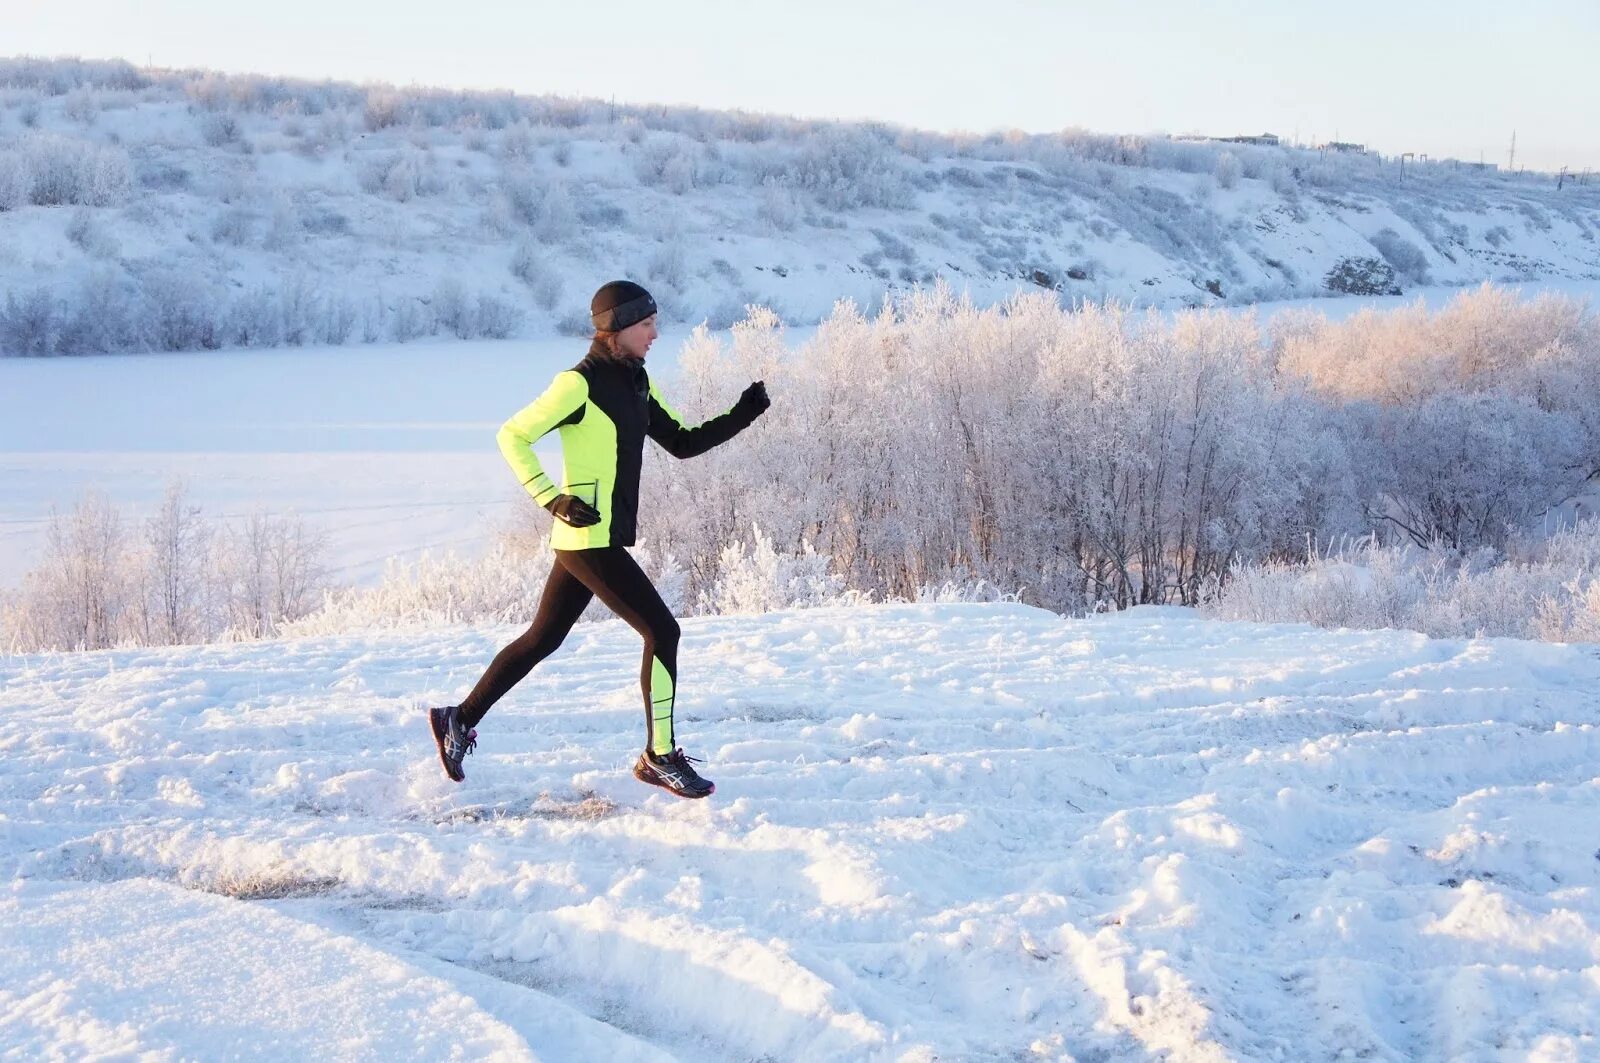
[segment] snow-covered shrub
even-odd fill
[[[472,305],[462,284],[453,277],[444,277],[436,284],[430,304],[434,317],[434,331],[446,331],[460,338],[468,338],[473,334]]]
[[[1507,555],[1488,553],[1465,554],[1444,548],[1384,547],[1371,538],[1298,561],[1238,565],[1225,583],[1210,585],[1203,610],[1218,618],[1262,622],[1304,622],[1326,627],[1413,629],[1435,637],[1499,636],[1560,641],[1600,641],[1600,521],[1586,520],[1545,540],[1526,537],[1511,542]]]
[[[64,316],[60,301],[46,288],[35,288],[20,293],[14,290],[8,293],[4,307],[0,311],[0,355],[19,356],[40,356],[58,353],[61,333],[64,326]]]
[[[371,133],[399,124],[402,120],[403,98],[399,92],[387,87],[375,86],[367,91],[363,113],[363,118],[366,129]]]
[[[152,270],[140,278],[141,297],[144,305],[143,319],[148,346],[157,350],[180,351],[218,348],[223,345],[222,309],[214,292],[181,270]]]
[[[269,634],[283,618],[302,612],[320,574],[320,540],[295,520],[253,516],[238,533],[208,520],[189,500],[182,483],[172,483],[154,513],[141,522],[130,522],[102,494],[87,492],[68,515],[52,512],[43,558],[24,578],[19,589],[0,603],[0,643],[13,652],[90,649],[127,645],[157,645],[207,641],[224,636],[227,624],[254,610],[254,634]],[[259,553],[251,560],[240,553],[251,548]]]
[[[914,190],[901,156],[872,130],[835,127],[803,139],[791,160],[777,172],[786,172],[797,186],[810,192],[826,207],[837,210],[858,207],[902,208],[909,203]]]
[[[1223,151],[1217,155],[1213,171],[1213,175],[1218,187],[1227,190],[1235,188],[1241,175],[1242,167],[1237,157],[1231,151]]]
[[[413,561],[390,559],[379,582],[373,587],[349,587],[327,590],[317,608],[301,618],[283,625],[284,633],[295,636],[335,634],[403,627],[464,623],[523,623],[530,622],[553,557],[546,543],[535,549],[515,548],[502,539],[479,558],[465,558],[449,552],[441,558],[426,554]]]
[[[706,417],[727,408],[746,380],[762,378],[779,401],[738,444],[687,463],[659,462],[652,472],[663,492],[645,501],[648,522],[681,549],[696,599],[713,585],[721,550],[754,521],[777,543],[810,541],[854,590],[903,599],[950,580],[1021,590],[1030,602],[1065,609],[1155,601],[1195,602],[1207,581],[1225,580],[1234,562],[1292,557],[1305,540],[1367,533],[1449,541],[1466,550],[1505,543],[1508,531],[1568,497],[1593,469],[1600,436],[1600,332],[1590,317],[1557,308],[1462,307],[1431,317],[1421,308],[1334,324],[1285,318],[1265,347],[1252,318],[1196,312],[1169,320],[1090,303],[1068,314],[1044,293],[985,310],[937,288],[906,293],[870,317],[844,303],[798,351],[785,351],[777,319],[756,312],[734,327],[734,344],[697,329],[680,357],[681,380],[660,383],[686,417]],[[1416,345],[1418,331],[1439,335],[1438,344]]]
[[[241,138],[242,130],[238,117],[229,111],[212,111],[202,118],[200,124],[201,137],[205,144],[212,147],[220,147],[237,143]]]
[[[238,525],[222,525],[216,537],[216,585],[222,629],[216,637],[226,642],[266,637],[276,634],[282,624],[310,613],[319,599],[325,576],[326,538],[293,515],[277,516],[257,511],[246,516]]]
[[[273,197],[263,244],[264,248],[275,251],[283,251],[298,242],[303,232],[300,212],[293,200],[286,192],[279,191]]]
[[[461,338],[481,338],[504,339],[515,335],[521,328],[525,319],[523,311],[510,301],[488,293],[480,293],[476,299],[470,334]]]
[[[316,334],[321,343],[335,346],[345,344],[354,332],[359,320],[360,312],[352,300],[337,295],[329,295],[321,300],[321,312]]]
[[[537,244],[531,240],[525,239],[519,241],[513,252],[510,266],[511,272],[529,288],[537,305],[548,312],[553,312],[559,303],[563,287],[561,275],[548,266]]]
[[[431,154],[410,148],[401,151],[378,154],[367,159],[360,170],[359,179],[363,191],[402,203],[408,202],[418,197],[439,194],[445,187],[445,182]]]
[[[229,319],[226,327],[227,345],[232,346],[254,348],[276,347],[283,343],[283,324],[280,303],[275,291],[265,287],[258,287],[246,291],[237,296],[229,308]]]
[[[778,231],[792,231],[799,221],[800,207],[793,189],[785,179],[777,176],[769,176],[763,179],[761,197],[757,209],[757,217]]]
[[[653,286],[659,286],[669,290],[669,295],[682,292],[689,279],[687,259],[681,239],[669,236],[652,253],[646,268],[646,276]]]
[[[433,332],[447,332],[461,339],[488,338],[508,338],[522,326],[524,315],[520,309],[508,301],[487,293],[479,294],[475,299],[469,296],[458,280],[447,276],[436,285],[431,303],[434,319]]]
[[[519,169],[505,172],[501,179],[501,193],[512,215],[531,230],[542,244],[556,244],[568,239],[576,230],[579,215],[564,182],[527,169]]]
[[[587,338],[592,336],[594,332],[594,326],[592,318],[587,308],[575,308],[564,314],[559,316],[556,322],[556,329],[560,335],[579,338]]]
[[[107,353],[144,348],[143,305],[133,287],[119,269],[100,268],[88,273],[68,300],[65,309],[66,319],[58,340],[58,353],[71,354],[90,352]]]
[[[44,649],[69,650],[106,648],[122,641],[133,595],[128,537],[123,519],[105,496],[92,492],[85,494],[68,516],[52,510],[42,562],[24,576],[20,590],[3,604],[4,642],[15,652],[31,652]]]
[[[253,211],[242,207],[231,207],[222,211],[213,218],[210,231],[211,239],[215,242],[237,247],[245,246],[252,242],[256,217]]]
[[[125,202],[133,187],[134,178],[132,163],[126,151],[118,147],[102,147],[89,142],[54,134],[30,134],[2,150],[0,154],[15,154],[9,173],[0,175],[0,185],[16,182],[16,168],[26,172],[27,202],[39,206],[63,206],[67,205],[110,206]]]
[[[647,187],[662,187],[681,194],[694,186],[694,161],[690,153],[695,146],[676,137],[660,136],[645,139],[632,154],[634,171],[639,183]]]
[[[1413,284],[1429,284],[1427,258],[1423,251],[1390,228],[1384,228],[1369,238],[1370,243],[1379,251],[1383,258],[1401,278]]]
[[[404,343],[435,332],[435,319],[428,305],[418,299],[410,297],[401,297],[396,302],[389,316],[389,336],[393,341]]]
[[[0,149],[0,211],[14,210],[28,204],[32,181],[30,172],[20,152]]]
[[[100,111],[97,97],[93,89],[86,85],[77,87],[66,95],[63,111],[68,118],[85,125],[93,124]]]
[[[818,553],[808,541],[796,552],[778,551],[768,537],[756,526],[751,532],[752,543],[748,546],[742,537],[730,541],[721,551],[716,563],[716,576],[699,596],[697,606],[699,612],[709,614],[763,613],[783,609],[843,604],[851,600],[840,577],[832,573],[830,557]]]
[[[450,551],[441,557],[425,553],[413,561],[390,560],[377,585],[324,590],[320,605],[302,617],[279,625],[283,634],[299,636],[336,634],[448,624],[526,624],[532,620],[554,561],[548,542],[549,515],[526,500],[510,523],[496,532],[490,545],[480,556],[462,556]],[[671,553],[659,554],[646,542],[632,552],[670,609],[680,616],[685,610],[684,570]],[[612,614],[597,599],[584,613],[583,620],[612,619]]]
[[[208,584],[214,530],[204,517],[200,507],[190,502],[183,482],[170,483],[158,509],[144,524],[142,539],[144,556],[135,611],[136,630],[139,642],[145,645],[176,645],[200,641],[212,634],[212,589]]]

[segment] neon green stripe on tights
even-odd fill
[[[674,685],[671,675],[659,659],[652,657],[652,672],[650,693],[651,709],[651,751],[659,756],[673,752],[673,719]]]

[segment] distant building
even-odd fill
[[[1269,133],[1221,137],[1193,133],[1177,135],[1174,139],[1181,141],[1249,144],[1267,146],[1278,146],[1282,143],[1277,135]]]
[[[1319,150],[1333,151],[1343,153],[1366,154],[1367,150],[1364,144],[1338,141],[1331,141],[1318,146]]]
[[[1277,135],[1269,133],[1262,133],[1255,135],[1242,135],[1219,138],[1215,138],[1224,142],[1248,144],[1264,146],[1280,146],[1280,139]]]

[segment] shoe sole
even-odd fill
[[[445,730],[444,725],[446,709],[432,707],[429,711],[430,728],[436,744],[441,764],[448,778],[457,783],[463,782],[465,778],[464,771],[457,769],[453,772],[445,752]]]
[[[677,790],[664,782],[653,779],[635,769],[633,773],[635,778],[642,782],[659,788],[677,797],[685,799],[702,799],[715,793],[715,783],[708,783],[708,789],[702,793],[694,793]]]

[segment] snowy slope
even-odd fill
[[[0,297],[56,302],[60,320],[41,322],[32,310],[7,344],[22,351],[291,344],[406,339],[434,330],[465,335],[543,334],[584,324],[587,295],[618,274],[646,280],[672,319],[728,325],[750,301],[775,307],[791,322],[814,324],[841,297],[874,306],[886,292],[944,278],[985,304],[1042,284],[1069,299],[1120,299],[1163,308],[1329,295],[1324,279],[1343,261],[1387,262],[1399,287],[1600,276],[1600,189],[1547,175],[1480,172],[1448,162],[1400,168],[1391,157],[1089,134],[968,136],[666,107],[609,108],[600,102],[287,81],[242,76],[0,60],[0,274]],[[84,188],[35,190],[36,173],[75,170]],[[456,303],[494,300],[495,326],[464,322]],[[122,315],[147,325],[124,330]]]
[[[1021,606],[918,605],[686,620],[679,732],[719,787],[711,801],[685,804],[643,789],[625,771],[640,739],[636,636],[616,622],[585,625],[489,717],[461,788],[441,778],[418,706],[460,696],[511,630],[465,630],[0,660],[0,920],[0,1049],[24,1056],[150,1052],[157,1058],[229,1055],[442,1059],[450,1030],[463,1058],[547,1059],[1581,1059],[1600,1053],[1600,661],[1591,647],[1220,623],[1168,608],[1071,621]]]

